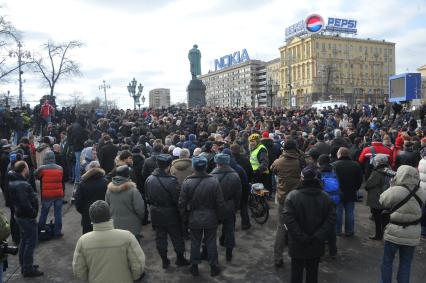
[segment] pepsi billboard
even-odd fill
[[[290,26],[285,29],[285,40],[287,41],[297,36],[317,33],[323,31],[354,34],[357,33],[357,21],[352,19],[348,19],[332,17],[328,17],[327,22],[325,22],[321,15],[315,14],[311,14],[304,20],[302,20]]]

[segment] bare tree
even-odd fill
[[[56,43],[52,41],[48,41],[43,47],[47,54],[46,56],[42,56],[35,60],[35,71],[41,74],[43,79],[50,89],[50,95],[53,96],[55,87],[59,80],[68,77],[77,76],[81,75],[79,63],[71,58],[69,52],[74,49],[82,47],[83,43],[79,41],[72,41],[64,43]]]
[[[4,16],[0,15],[0,50],[3,50],[7,48],[11,45],[12,41],[20,44],[19,35],[18,31],[15,28]],[[0,59],[0,80],[4,79],[4,78],[18,69],[20,64],[11,66],[6,63],[8,56],[2,56]],[[22,66],[25,64],[21,64],[21,68]]]

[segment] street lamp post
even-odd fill
[[[19,91],[18,106],[22,108],[22,101],[23,103],[22,94],[22,73],[23,75],[22,66],[23,63],[22,58],[29,59],[32,57],[31,53],[28,51],[22,51],[22,45],[19,39],[13,35],[11,36],[14,38],[17,43],[18,49],[9,51],[9,57],[17,57],[18,61],[18,69]]]
[[[143,86],[140,82],[139,86],[137,86],[137,82],[134,77],[133,79],[129,84],[127,87],[129,94],[134,100],[134,110],[136,110],[136,105],[139,100],[140,96],[141,97],[143,89]],[[136,92],[136,88],[138,88],[138,92]]]
[[[106,84],[105,80],[103,80],[103,84],[99,86],[99,90],[103,90],[104,91],[105,105],[105,109],[106,113],[108,111],[108,107],[107,98],[106,89],[110,89],[112,87],[108,84]]]
[[[142,106],[144,106],[145,100],[145,96],[142,96]]]

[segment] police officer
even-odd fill
[[[167,235],[169,235],[177,255],[176,266],[183,266],[189,265],[189,261],[184,258],[185,246],[184,242],[180,217],[178,208],[179,190],[179,185],[176,177],[170,175],[170,170],[172,158],[169,154],[161,154],[156,157],[156,162],[158,166],[147,179],[144,187],[146,191],[147,200],[150,205],[150,209],[152,225],[155,229],[156,235],[156,244],[157,250],[162,259],[163,268],[165,269],[170,265],[170,261],[167,257]]]
[[[260,183],[264,184],[267,189],[271,189],[266,186],[269,184],[268,179],[269,172],[268,168],[269,164],[268,151],[266,147],[260,142],[260,135],[256,133],[249,136],[250,161],[252,167],[253,173],[253,183]]]
[[[216,276],[220,274],[220,269],[218,265],[218,255],[216,243],[216,235],[219,218],[222,218],[220,213],[223,211],[224,203],[223,195],[218,180],[214,177],[206,173],[207,163],[207,159],[202,156],[197,156],[192,158],[192,165],[194,169],[194,173],[185,180],[182,185],[182,189],[179,200],[179,207],[182,217],[188,217],[188,226],[190,230],[191,246],[191,266],[190,271],[193,276],[198,276],[198,265],[201,261],[201,257],[200,248],[203,236],[204,235],[211,271],[211,276]]]
[[[228,262],[232,260],[232,251],[235,246],[235,215],[240,202],[242,191],[242,186],[240,178],[237,172],[229,166],[230,162],[230,155],[222,153],[215,155],[214,161],[217,167],[210,173],[217,178],[221,186],[225,202],[223,223],[222,230],[222,234],[219,240],[220,244],[226,247],[226,259]]]

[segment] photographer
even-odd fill
[[[7,260],[8,246],[7,241],[6,241],[10,234],[11,230],[8,222],[7,219],[3,213],[3,211],[0,211],[0,283],[4,281],[2,280],[3,272],[7,267]],[[14,249],[17,250],[17,248]]]

